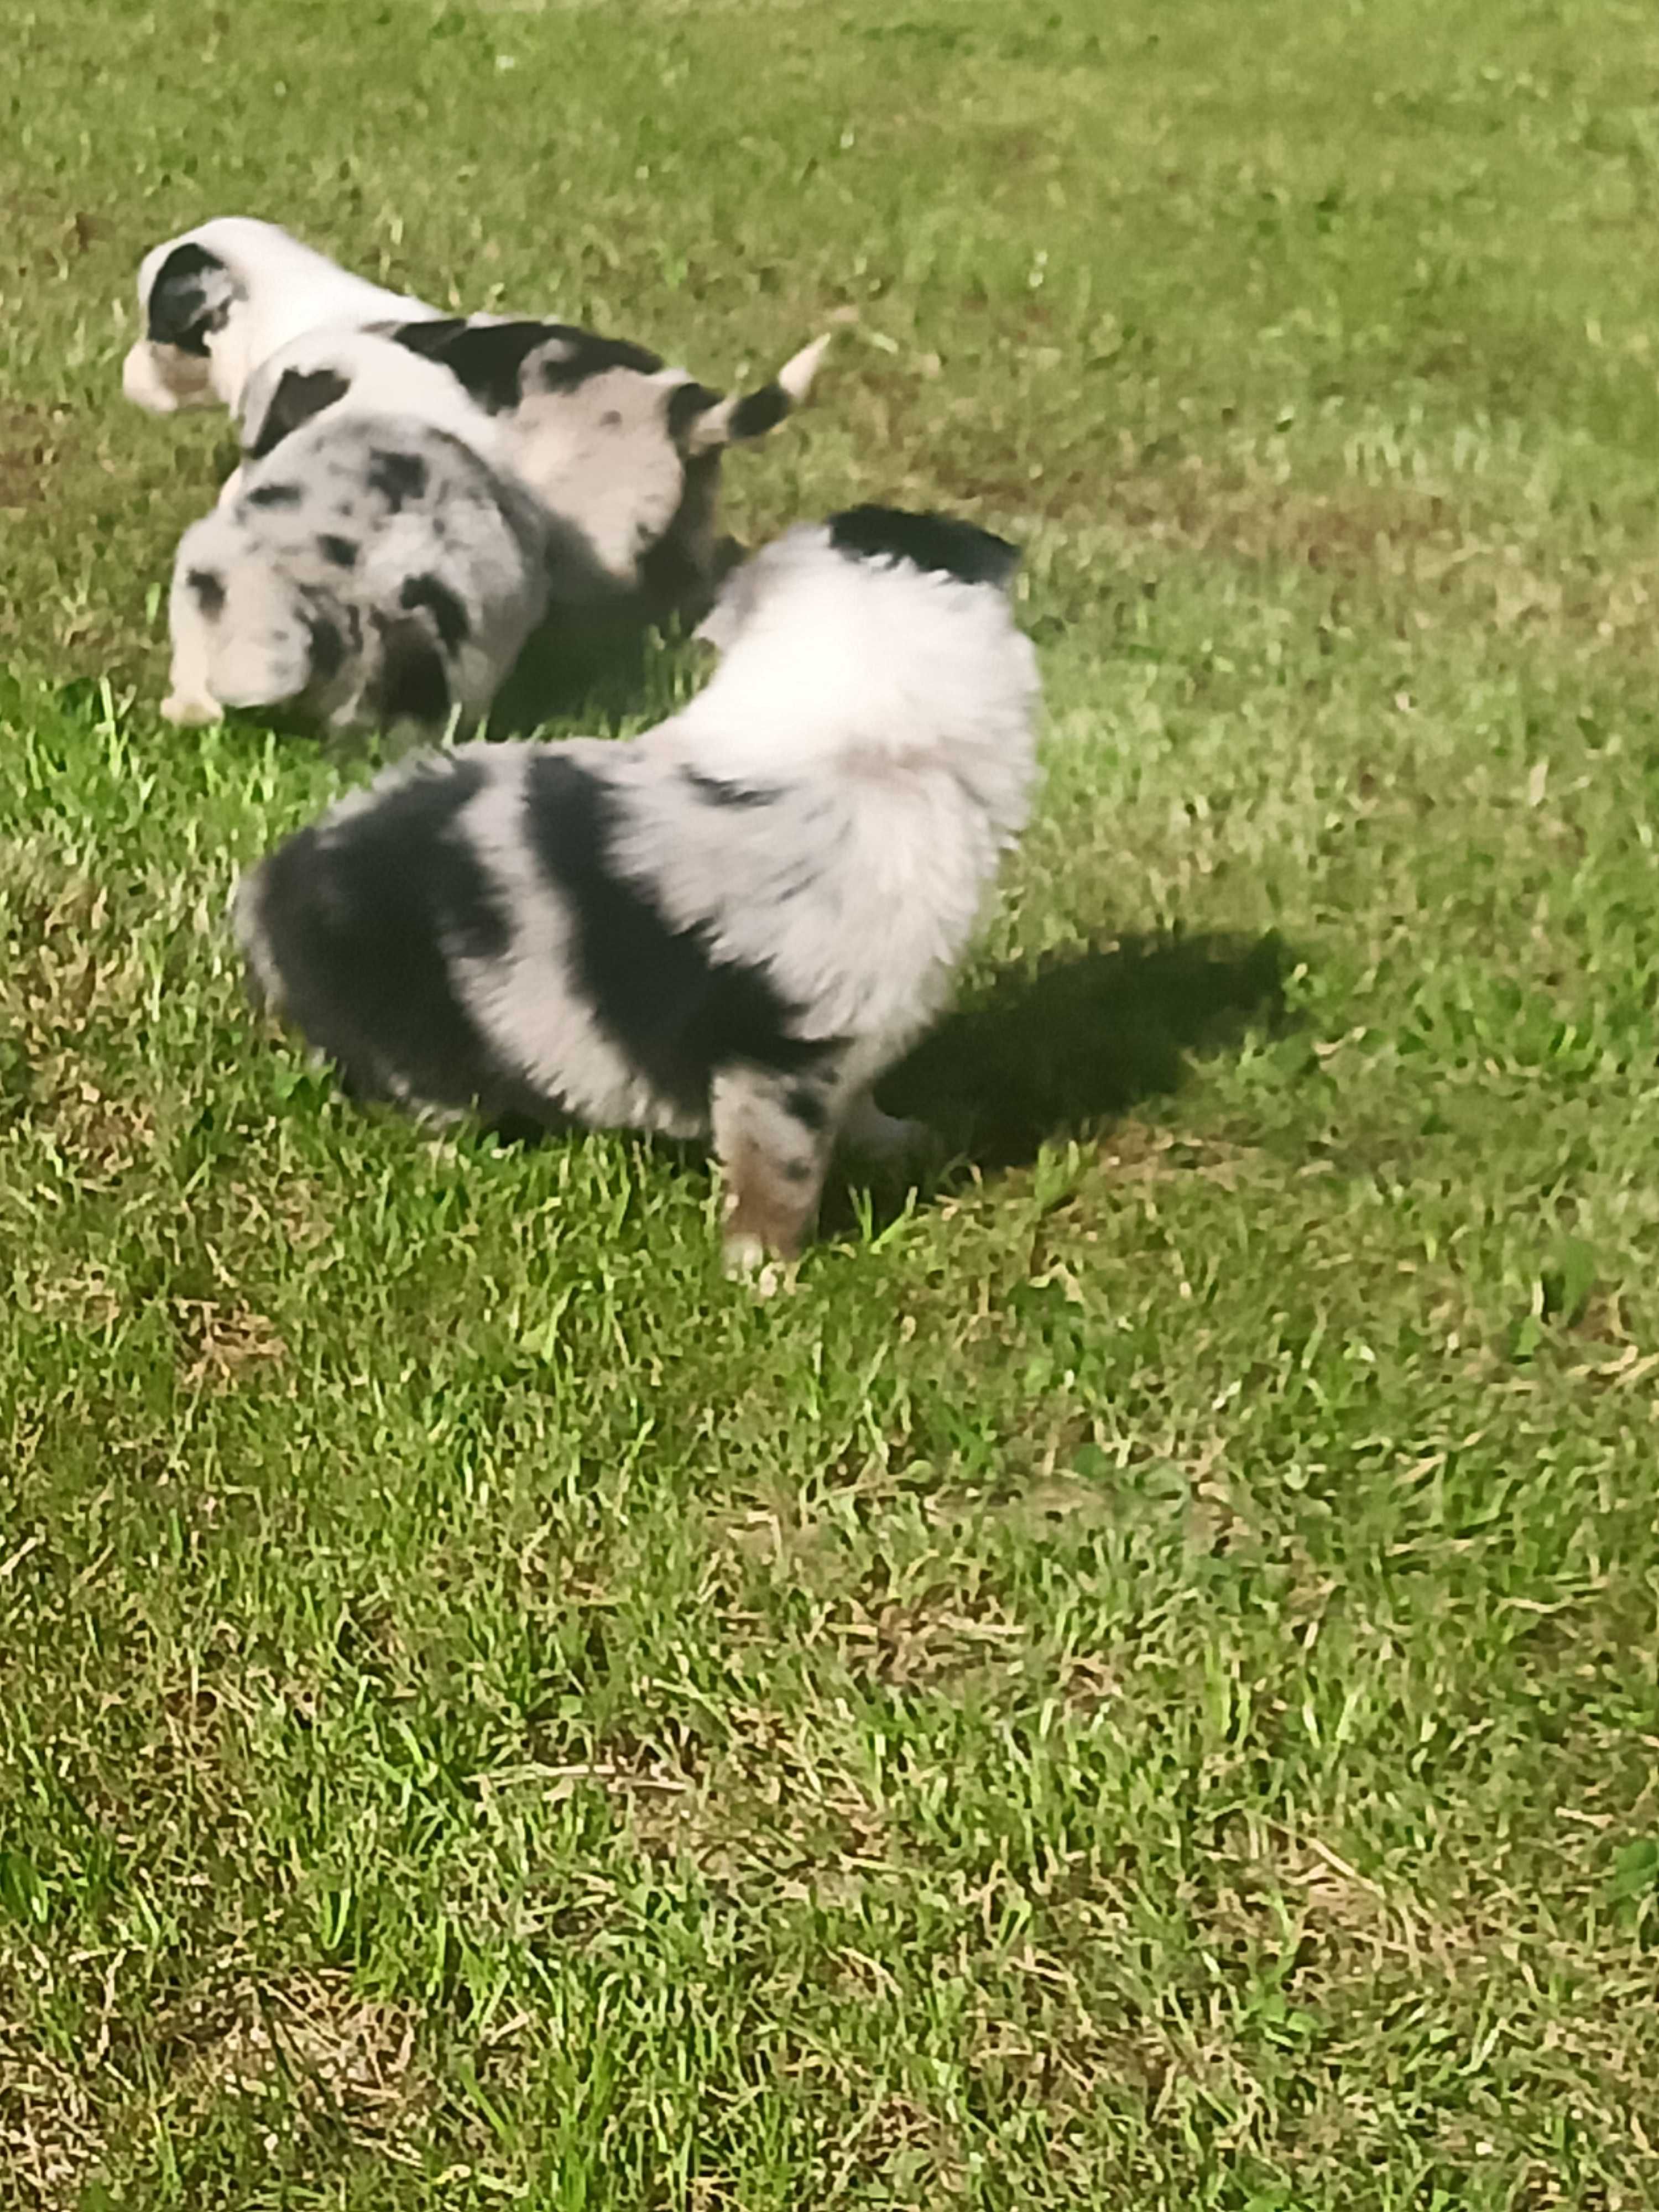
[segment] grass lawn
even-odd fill
[[[247,2208],[1184,2212],[1626,2212],[1659,2204],[1659,14],[1648,0],[714,0],[10,1],[0,100],[0,2205],[95,2212]],[[746,538],[861,497],[950,505],[1020,539],[1049,702],[1042,807],[951,1018],[886,1094],[948,1132],[959,1160],[921,1194],[843,1186],[793,1294],[759,1305],[719,1279],[707,1166],[622,1136],[513,1152],[361,1115],[245,1012],[222,920],[234,870],[370,765],[246,726],[179,734],[160,724],[167,565],[226,459],[222,422],[144,418],[118,393],[141,251],[219,211],[267,214],[361,268],[446,301],[552,310],[651,342],[714,384],[762,373],[852,308],[810,412],[727,470],[729,516]],[[698,678],[690,651],[664,647],[605,728],[637,727]]]

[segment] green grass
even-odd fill
[[[1659,2203],[1659,15],[1632,0],[1186,0],[447,5],[13,5],[0,121],[0,2202],[9,2206],[740,2212],[1042,2205],[1117,2212],[1625,2212]],[[142,249],[211,212],[246,210],[442,301],[553,308],[653,342],[714,382],[769,367],[854,307],[811,413],[727,471],[731,518],[748,537],[860,496],[949,503],[1022,538],[1049,703],[1044,800],[952,1018],[891,1090],[945,1127],[963,1159],[922,1194],[842,1189],[793,1295],[758,1306],[718,1279],[707,1167],[622,1137],[513,1152],[359,1115],[246,1013],[221,921],[234,869],[368,768],[244,727],[186,736],[161,726],[161,593],[176,532],[209,501],[223,426],[143,418],[117,392]],[[653,657],[639,720],[696,675],[669,650]]]

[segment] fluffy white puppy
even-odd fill
[[[1037,681],[1032,647],[1014,625],[1006,589],[1018,556],[1001,540],[959,521],[866,507],[788,532],[735,574],[707,627],[723,659],[689,707],[635,741],[469,746],[398,769],[273,851],[241,884],[236,927],[257,992],[336,1064],[355,1095],[507,1121],[618,1126],[712,1139],[726,1183],[726,1257],[737,1272],[795,1254],[811,1228],[835,1138],[884,1140],[903,1133],[871,1103],[869,1087],[939,1011],[1003,850],[1024,825],[1031,778]]]
[[[235,410],[251,375],[272,353],[307,331],[327,324],[357,328],[388,321],[410,324],[439,318],[441,312],[415,298],[387,290],[348,271],[273,224],[242,216],[216,218],[151,249],[140,265],[137,292],[145,331],[125,358],[122,384],[127,398],[152,412],[164,413],[218,404]]]

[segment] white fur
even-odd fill
[[[477,406],[449,370],[378,333],[331,326],[309,331],[266,357],[247,381],[236,411],[245,453],[258,444],[269,409],[286,375],[331,372],[346,380],[346,391],[309,421],[346,415],[406,417],[458,438],[494,468],[512,465],[509,443],[495,419]]]
[[[729,596],[743,611],[704,626],[729,636],[721,667],[690,707],[642,744],[629,784],[629,829],[617,857],[630,872],[648,872],[657,897],[678,927],[705,927],[722,957],[765,969],[783,996],[811,1008],[808,1036],[873,1036],[904,1042],[937,1010],[1000,854],[1024,826],[1032,767],[1029,731],[1036,686],[1035,659],[1000,594],[902,562],[850,562],[829,551],[823,530],[797,528],[759,555]],[[701,809],[695,837],[687,836],[682,785],[659,773],[669,758],[708,777],[780,790],[765,808]],[[843,856],[788,897],[802,856],[820,849]]]
[[[939,1009],[1004,850],[1024,825],[1033,772],[1036,665],[1003,591],[889,551],[854,556],[832,526],[796,528],[738,574],[708,626],[724,654],[707,688],[681,713],[633,741],[470,745],[406,766],[341,805],[251,877],[238,906],[238,931],[266,1000],[328,1009],[315,1036],[361,1090],[411,1103],[423,1065],[441,1107],[465,1094],[546,1117],[712,1138],[727,1181],[726,1261],[737,1273],[799,1249],[836,1136],[893,1152],[916,1134],[875,1109],[868,1090]],[[416,1000],[387,1005],[374,932],[387,927],[441,955]],[[374,883],[375,923],[322,951],[307,915],[343,915]],[[927,546],[914,518],[894,517],[884,544]],[[380,811],[422,778],[431,786],[419,805]]]

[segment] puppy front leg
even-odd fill
[[[846,1146],[877,1161],[901,1161],[921,1152],[933,1140],[933,1133],[927,1124],[916,1119],[892,1117],[878,1106],[867,1085],[854,1095],[841,1124],[840,1135]]]
[[[163,718],[177,726],[191,726],[216,723],[223,720],[223,709],[210,687],[210,662],[207,624],[190,591],[174,588],[169,611],[172,651],[168,694],[160,704]]]
[[[754,1279],[763,1293],[777,1287],[777,1272],[767,1261],[793,1261],[814,1223],[834,1133],[834,1085],[810,1076],[787,1076],[747,1066],[733,1066],[717,1073],[712,1086],[711,1106],[714,1147],[725,1182],[724,1259],[728,1275]]]

